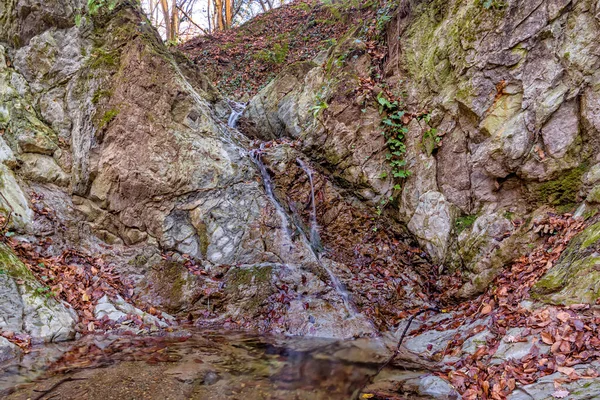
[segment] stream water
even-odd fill
[[[6,399],[35,399],[45,390],[55,387],[43,398],[68,399],[332,399],[349,399],[375,371],[380,360],[381,343],[374,341],[343,341],[255,335],[234,332],[192,331],[177,331],[166,336],[154,337],[128,336],[87,336],[77,341],[58,345],[35,347],[19,361],[5,366],[0,374],[0,394]]]

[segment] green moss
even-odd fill
[[[98,128],[101,129],[105,128],[119,113],[119,109],[113,108],[106,111],[101,118],[98,123]]]
[[[147,264],[148,260],[148,257],[142,254],[138,254],[133,258],[128,261],[128,264],[139,268]]]
[[[588,227],[571,241],[556,265],[541,278],[532,288],[532,298],[555,304],[565,304],[586,303],[593,304],[600,296],[600,257],[598,253],[600,246],[600,221]]]
[[[583,164],[580,166],[564,172],[556,179],[542,183],[533,188],[532,192],[535,203],[541,205],[545,204],[564,207],[568,209],[573,207],[577,202],[577,195],[582,185],[582,177],[588,167]]]
[[[464,216],[456,218],[455,223],[455,230],[457,234],[461,233],[461,232],[470,227],[473,225],[478,216],[476,215],[466,215],[468,216]]]
[[[0,243],[0,269],[13,278],[31,282],[35,282],[34,275],[9,247],[2,243]]]
[[[92,52],[89,59],[87,64],[90,68],[94,69],[107,68],[113,68],[118,66],[120,62],[120,52],[116,50],[109,51],[103,48],[95,48]]]
[[[249,284],[257,285],[270,281],[272,274],[272,267],[268,266],[264,267],[259,267],[255,266],[250,268],[239,268],[233,269],[230,273],[229,279],[230,283],[236,286],[243,285],[251,285]]]
[[[166,295],[171,303],[178,303],[183,297],[183,288],[187,283],[184,272],[187,273],[185,267],[178,263],[173,261],[170,261],[160,265],[160,279],[163,284],[163,290],[162,295]]]
[[[236,294],[244,287],[253,287],[254,291],[251,299],[242,306],[248,310],[255,310],[259,308],[272,293],[271,284],[272,275],[273,271],[271,266],[255,266],[248,268],[235,268],[230,270],[227,275],[227,292],[231,294]]]
[[[206,256],[209,244],[210,244],[210,237],[209,237],[206,224],[204,222],[200,222],[195,225],[195,226],[200,246],[200,250],[203,256]]]
[[[253,55],[254,58],[261,61],[277,65],[278,64],[282,64],[286,59],[288,55],[289,51],[289,43],[286,39],[285,41],[279,42],[273,44],[270,49],[265,49],[260,51]]]
[[[92,103],[94,104],[98,104],[102,98],[104,98],[112,96],[112,90],[108,90],[100,89],[95,92],[93,97],[92,98]]]

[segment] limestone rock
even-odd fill
[[[26,267],[7,246],[2,244],[0,248],[0,266],[2,273],[0,277],[0,323],[3,329],[15,332],[27,333],[32,336],[32,340],[36,341],[51,342],[68,340],[74,337],[77,317],[74,311],[66,306],[61,302],[48,295]]]
[[[0,364],[8,360],[19,357],[22,353],[21,349],[17,346],[5,338],[0,336]]]
[[[547,354],[550,350],[550,346],[535,341],[533,336],[527,336],[525,341],[521,341],[520,336],[524,329],[521,328],[512,328],[507,331],[505,336],[501,339],[500,344],[493,357],[491,362],[494,364],[499,364],[507,360],[519,360],[527,356],[532,350],[534,346],[538,346],[540,354]]]
[[[558,158],[564,156],[579,134],[579,114],[576,102],[570,102],[563,105],[554,113],[550,119],[542,129],[541,132],[548,154],[553,157]]]
[[[411,231],[418,239],[421,244],[433,258],[434,262],[439,263],[443,262],[445,258],[451,231],[454,225],[454,221],[456,216],[456,212],[453,205],[447,201],[444,195],[435,191],[429,191],[421,196],[416,210],[408,225],[408,227]]]
[[[29,208],[28,200],[23,191],[17,182],[13,173],[6,165],[0,164],[0,189],[2,190],[3,198],[0,198],[0,208],[6,216],[10,211],[11,215],[11,227],[23,230],[30,226],[33,218],[33,211]]]
[[[109,320],[117,322],[123,322],[130,316],[139,316],[144,323],[149,325],[153,325],[157,327],[164,327],[168,326],[167,322],[153,315],[147,313],[126,302],[121,296],[117,296],[115,299],[111,299],[106,295],[99,299],[93,313],[96,319],[101,319],[106,316]],[[171,320],[173,318],[167,315]]]
[[[26,153],[19,157],[22,162],[20,169],[21,174],[26,178],[33,181],[43,183],[51,183],[60,186],[68,186],[70,179],[69,175],[63,171],[52,157],[40,154]]]

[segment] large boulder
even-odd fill
[[[4,332],[23,333],[30,335],[33,341],[42,342],[51,342],[68,340],[75,338],[75,325],[78,319],[76,313],[66,304],[54,298],[48,287],[43,287],[35,278],[31,272],[6,245],[0,243],[0,326]]]

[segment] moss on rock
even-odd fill
[[[595,304],[596,300],[600,298],[600,245],[600,221],[587,228],[572,240],[556,265],[547,272],[532,288],[532,296],[537,299],[548,303],[565,305],[582,303]]]

